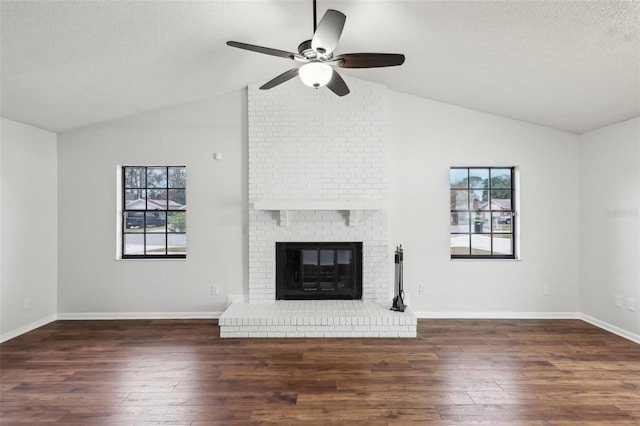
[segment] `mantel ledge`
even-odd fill
[[[384,203],[379,200],[296,200],[256,200],[253,204],[254,210],[281,211],[320,210],[318,211],[362,211],[371,210],[375,211],[384,209]]]
[[[254,210],[267,211],[275,211],[279,212],[279,222],[281,226],[289,226],[289,212],[296,211],[347,211],[347,226],[355,226],[363,220],[363,211],[378,211],[384,209],[384,203],[379,200],[277,200],[256,200],[253,204]]]

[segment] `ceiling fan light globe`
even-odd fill
[[[306,86],[317,88],[325,86],[331,79],[333,71],[330,65],[320,62],[310,62],[299,68],[299,75],[301,80]]]

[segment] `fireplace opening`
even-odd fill
[[[362,242],[276,242],[276,300],[330,299],[362,299]]]

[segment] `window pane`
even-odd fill
[[[352,265],[352,250],[337,250],[337,276],[336,280],[338,288],[352,288],[354,283],[352,274],[353,270]]]
[[[186,167],[169,167],[169,188],[186,188]]]
[[[124,212],[124,220],[125,232],[128,233],[138,232],[143,232],[144,224],[144,212]]]
[[[334,263],[334,250],[320,250],[320,265],[333,265]]]
[[[512,206],[511,201],[511,189],[495,189],[491,191],[492,209],[495,210],[511,210]]]
[[[511,188],[511,169],[491,169],[491,184],[492,188]]]
[[[144,254],[144,235],[139,233],[137,234],[124,234],[124,255],[140,255]]]
[[[512,236],[509,234],[493,234],[493,251],[495,255],[513,255],[512,244]]]
[[[470,215],[466,212],[451,212],[450,229],[450,233],[469,233],[469,219]]]
[[[303,288],[306,290],[317,290],[318,256],[317,250],[302,250],[303,274]]]
[[[166,234],[162,233],[158,233],[154,234],[146,234],[146,254],[158,255],[166,255]]]
[[[470,196],[469,191],[465,190],[451,190],[451,210],[469,210],[469,198]]]
[[[186,234],[167,234],[168,242],[168,248],[169,254],[182,254],[186,253]]]
[[[166,213],[162,211],[158,212],[146,212],[146,232],[152,232],[156,233],[159,232],[164,233],[166,230]]]
[[[451,235],[450,243],[451,255],[469,255],[470,251],[469,236],[467,233],[462,235]]]
[[[187,228],[186,227],[186,212],[182,211],[178,212],[167,212],[168,222],[168,232],[186,232]]]
[[[126,188],[145,188],[146,184],[145,173],[145,167],[125,167],[124,170],[125,171],[124,186]]]
[[[336,274],[334,260],[335,250],[320,250],[319,284],[320,290],[331,290],[335,289]]]
[[[489,209],[488,200],[488,190],[473,190],[472,193],[472,201],[471,210],[480,210]]]
[[[303,265],[317,265],[318,262],[317,257],[317,250],[302,250],[302,257]]]
[[[300,279],[302,275],[300,272],[301,258],[299,250],[291,249],[287,249],[285,257],[286,261],[286,267],[285,269],[287,274],[286,279],[286,283],[287,289],[298,289],[302,288]]]
[[[512,216],[510,212],[492,212],[492,232],[510,233],[512,229]]]
[[[482,235],[484,234],[471,234],[471,255],[491,255],[491,234]]]
[[[171,189],[168,191],[169,195],[168,210],[177,210],[184,209],[186,205],[186,189]]]
[[[148,167],[147,170],[147,186],[150,188],[167,188],[167,169],[164,167]]]
[[[352,262],[352,250],[337,250],[337,263],[340,265],[350,265]]]
[[[468,169],[450,169],[450,182],[451,188],[466,188],[468,181]]]
[[[489,184],[489,169],[469,169],[469,183],[471,188],[488,188]]]
[[[147,210],[167,210],[167,189],[149,189],[147,192]]]
[[[488,220],[488,213],[475,213],[473,217],[472,226],[472,232],[477,233],[490,232],[490,224]]]
[[[125,209],[129,210],[138,209],[146,209],[146,204],[145,200],[146,196],[146,191],[143,189],[126,189],[125,192]]]

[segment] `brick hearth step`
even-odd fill
[[[411,311],[400,312],[390,311],[389,307],[373,302],[365,302],[357,300],[311,300],[307,301],[276,301],[269,303],[232,303],[219,319],[220,336],[224,338],[319,337],[397,337],[416,338],[417,318]]]

